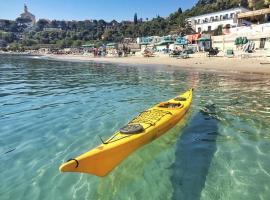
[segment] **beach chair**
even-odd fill
[[[208,57],[215,56],[217,56],[219,52],[219,50],[217,48],[213,49],[215,48],[210,48],[208,51]]]
[[[234,50],[232,49],[227,49],[226,53],[226,57],[231,58],[235,57],[234,56]]]
[[[266,49],[266,57],[270,57],[270,48],[268,49]]]
[[[142,56],[147,57],[155,57],[154,53],[150,52],[147,52],[142,54],[144,55]]]
[[[185,59],[189,58],[189,56],[188,52],[182,52],[178,58],[178,59],[182,58],[180,59]]]
[[[154,53],[151,51],[147,49],[145,49],[143,53],[143,56],[146,57],[155,57]]]
[[[178,51],[174,50],[173,52],[168,55],[171,57],[179,57],[181,55],[181,51]]]

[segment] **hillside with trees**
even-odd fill
[[[174,33],[181,34],[187,34],[191,31],[191,29],[186,22],[186,18],[198,15],[227,9],[239,6],[248,7],[257,9],[265,7],[269,5],[270,1],[268,0],[200,0],[193,7],[184,11],[180,7],[166,18],[158,16],[150,20],[143,21],[137,17],[137,13],[135,13],[133,21],[126,21],[118,22],[114,20],[110,22],[108,22],[101,20],[67,21],[39,19],[33,27],[29,27],[23,19],[18,18],[14,21],[8,20],[0,20],[0,47],[10,47],[10,49],[29,48],[37,48],[49,46],[54,48],[77,47],[87,43],[91,43],[99,45],[103,43],[114,42],[122,42],[124,38],[133,38],[154,35],[160,36]]]

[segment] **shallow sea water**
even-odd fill
[[[17,199],[118,199],[156,199],[215,200],[242,199],[246,200],[269,199],[270,193],[270,75],[238,73],[225,73],[219,72],[187,70],[166,66],[127,66],[111,64],[57,61],[18,56],[0,56],[0,200]],[[142,111],[158,102],[171,98],[191,87],[194,87],[194,100],[188,115],[174,128],[165,135],[137,151],[129,157],[107,177],[101,178],[85,174],[59,173],[58,168],[63,162],[84,152],[100,144],[99,136],[106,138]],[[211,104],[216,105],[210,115],[200,111]]]

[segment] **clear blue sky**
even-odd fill
[[[0,19],[16,19],[23,11],[23,6],[25,2],[28,6],[29,11],[35,15],[37,19],[44,18],[48,19],[69,20],[101,19],[108,21],[115,19],[118,21],[125,20],[133,20],[134,13],[137,12],[138,14],[138,18],[148,18],[150,19],[154,17],[158,14],[163,17],[167,16],[171,13],[175,11],[180,7],[184,10],[193,6],[198,0],[127,0],[0,0]]]

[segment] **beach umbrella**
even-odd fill
[[[239,38],[238,36],[235,40],[235,45],[239,45],[240,43],[239,42]]]
[[[176,40],[176,44],[181,45],[187,45],[188,44],[188,40],[186,38],[182,37],[178,37]]]
[[[247,37],[243,37],[242,40],[242,44],[244,44],[248,43],[248,41]]]
[[[239,39],[239,44],[243,44],[243,38],[241,36]]]
[[[198,41],[202,42],[209,41],[211,40],[207,38],[201,38],[196,41]]]

